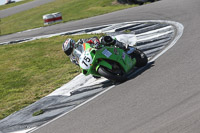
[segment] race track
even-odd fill
[[[95,17],[53,26],[32,31],[29,32],[25,35],[14,34],[1,37],[0,40],[6,41],[6,39],[14,38],[18,38],[30,36],[49,34],[49,33],[66,31],[95,26],[113,23],[144,20],[167,20],[179,22],[184,26],[184,31],[182,36],[174,46],[156,60],[154,64],[148,69],[147,69],[125,83],[118,85],[87,103],[82,106],[34,131],[34,133],[107,133],[200,133],[200,85],[199,81],[200,77],[200,71],[199,69],[200,63],[199,59],[200,55],[200,34],[199,36],[200,28],[200,15],[200,0],[164,0],[147,5],[128,9]]]
[[[80,28],[83,26],[91,26],[110,23],[138,20],[150,20],[154,19],[159,20],[170,20],[182,23],[185,27],[183,35],[173,48],[168,51],[156,60],[154,66],[139,75],[133,79],[126,82],[115,87],[81,107],[58,119],[35,131],[34,133],[48,133],[52,132],[63,133],[76,133],[80,132],[87,133],[100,133],[104,132],[109,133],[176,133],[200,133],[200,86],[199,82],[200,76],[200,72],[199,68],[200,64],[199,60],[200,54],[200,34],[199,36],[200,28],[199,18],[200,10],[200,1],[196,0],[191,1],[185,0],[163,0],[152,4],[148,5],[116,12],[92,18],[65,24],[66,29],[75,28]]]
[[[62,116],[85,104],[89,101],[111,89],[116,86],[111,82],[104,78],[96,79],[91,76],[85,76],[81,74],[76,76],[73,80],[59,88],[47,96],[43,98],[21,110],[16,112],[2,120],[0,120],[0,131],[5,132],[20,131],[35,129],[48,122],[58,117],[62,117]],[[184,27],[180,23],[169,21],[155,21],[142,21],[122,23],[97,27],[89,29],[82,29],[75,31],[69,31],[63,34],[75,34],[89,33],[87,34],[96,33],[106,33],[115,36],[118,40],[130,45],[130,46],[134,45],[145,53],[149,59],[149,63],[145,67],[139,68],[135,68],[133,72],[128,75],[128,79],[132,79],[140,73],[140,72],[145,71],[150,68],[153,64],[155,60],[168,50],[174,46],[178,40],[182,35]],[[45,112],[36,117],[31,115],[38,110],[41,109]],[[124,31],[128,29],[130,32]]]

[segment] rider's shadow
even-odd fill
[[[128,80],[126,81],[131,80],[142,74],[142,73],[146,71],[154,66],[155,61],[154,61],[147,63],[147,65],[143,67],[139,68],[137,68],[133,71],[134,72],[129,75],[128,76]]]
[[[150,61],[152,62],[148,62],[146,66],[140,68],[136,68],[132,71],[134,72],[132,72],[128,75],[126,76],[128,77],[127,80],[121,83],[120,82],[114,82],[107,79],[107,80],[99,84],[94,85],[93,88],[95,86],[99,86],[100,85],[104,88],[108,88],[109,86],[122,84],[122,83],[126,83],[126,82],[135,78],[140,75],[144,72],[153,67],[155,62],[156,61]]]
[[[70,93],[72,97],[73,96],[79,94],[83,94],[83,93],[87,94],[88,92],[88,94],[93,91],[94,93],[95,89],[97,93],[100,92],[113,85],[113,82],[110,81],[106,79],[101,82],[95,83],[93,85],[89,85],[87,86],[81,87],[78,89],[74,91],[73,91]]]
[[[80,95],[82,95],[84,98],[88,97],[88,98],[93,96],[102,91],[105,90],[113,85],[117,85],[122,83],[116,82],[114,82],[107,79],[103,78],[103,80],[102,79],[98,79],[96,83],[91,85],[83,86],[85,87],[80,87],[80,88],[76,90],[71,92],[71,96]],[[128,80],[126,81],[133,79],[138,76],[140,75],[147,70],[153,67],[154,65],[154,60],[153,62],[149,62],[146,66],[139,68],[135,68],[133,72],[132,73],[128,75]],[[102,80],[102,81],[99,82],[99,80]],[[123,83],[127,83],[125,82],[127,81],[123,82]]]

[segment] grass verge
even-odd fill
[[[75,40],[82,38],[89,38],[95,35],[80,35],[78,36],[59,36],[46,39],[42,39],[24,43],[12,45],[8,45],[0,46],[0,82],[0,119],[4,118],[10,114],[16,111],[21,109],[30,104],[45,96],[56,89],[69,81],[81,72],[79,68],[72,63],[62,50],[62,44],[66,38],[72,38]]]
[[[25,11],[16,14],[2,19],[0,25],[1,35],[3,35],[17,32],[30,29],[44,26],[42,16],[46,14],[58,12],[61,12],[63,17],[63,22],[66,22],[90,17],[115,11],[136,6],[137,5],[118,4],[116,0],[66,0],[55,0],[55,2],[48,3],[44,5]]]
[[[13,7],[19,5],[32,1],[34,0],[24,0],[22,1],[21,1],[9,4],[5,5],[1,5],[0,8],[0,10],[2,10]]]
[[[44,113],[45,111],[41,109],[42,110],[37,111],[32,114],[32,116],[38,116]]]

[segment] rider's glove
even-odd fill
[[[83,39],[79,39],[75,44],[75,46],[73,47],[77,48],[79,46],[77,45],[83,44]]]
[[[97,49],[100,48],[100,43],[95,43],[93,47]]]

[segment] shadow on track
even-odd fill
[[[128,80],[127,81],[135,78],[140,75],[147,70],[153,67],[155,62],[155,61],[151,62],[150,62],[145,66],[141,68],[137,68],[133,73],[128,76]]]

